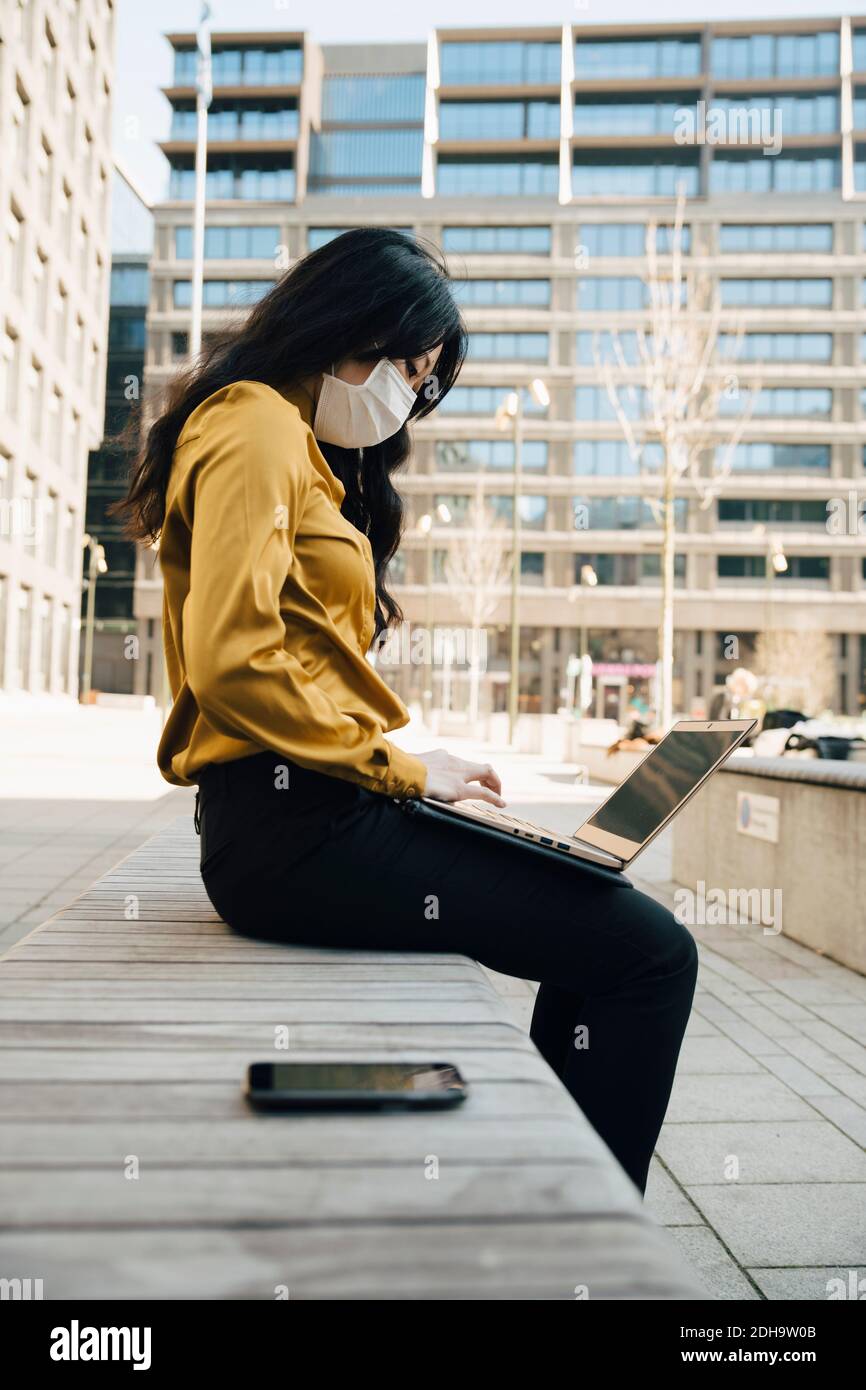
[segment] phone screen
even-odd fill
[[[456,1068],[444,1063],[293,1063],[256,1063],[249,1068],[250,1090],[257,1092],[289,1092],[302,1098],[305,1093],[320,1095],[329,1093],[352,1094],[402,1095],[463,1089],[465,1084]]]

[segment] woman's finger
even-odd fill
[[[483,785],[498,793],[501,792],[501,779],[492,766],[488,764],[467,764],[465,774],[468,780],[472,781],[477,780]]]
[[[507,804],[504,799],[493,791],[482,785],[480,786],[467,786],[466,793],[461,799],[469,799],[488,802],[497,807],[503,807]]]

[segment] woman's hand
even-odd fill
[[[473,799],[488,802],[497,807],[504,807],[506,803],[500,794],[501,790],[500,778],[489,764],[479,764],[471,763],[450,754],[443,748],[426,753],[417,755],[427,768],[427,774],[425,794],[429,798],[451,803],[466,799]]]

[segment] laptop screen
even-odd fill
[[[581,829],[591,827],[626,840],[641,843],[647,840],[714,766],[742,737],[742,724],[729,731],[674,730],[648,754],[638,767],[619,788],[615,790]]]

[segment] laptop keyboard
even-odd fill
[[[482,803],[473,803],[472,811],[502,828],[507,829],[529,831],[537,835],[542,835],[550,839],[556,838],[536,824],[525,821],[509,813]]]

